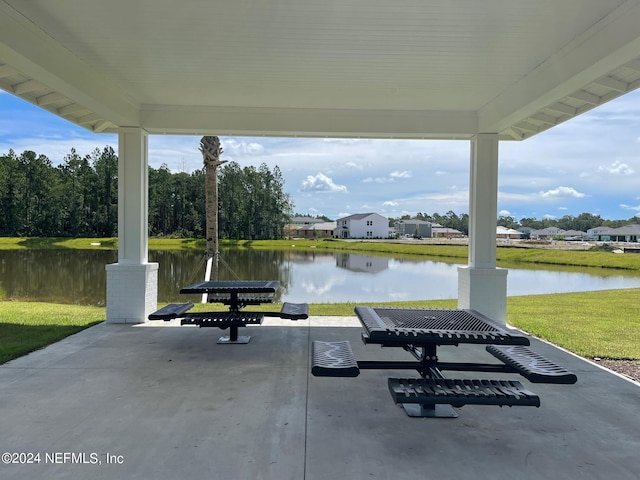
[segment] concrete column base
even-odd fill
[[[507,317],[506,312],[507,284],[507,278],[508,270],[499,268],[475,268],[466,266],[464,267],[458,267],[458,308],[465,309],[473,309],[485,315],[496,322],[502,324],[506,324]]]
[[[107,323],[121,324],[119,323],[137,324],[146,322],[149,314],[157,309],[158,263],[126,264],[117,263],[106,265],[107,285]]]

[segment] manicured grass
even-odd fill
[[[508,323],[534,335],[587,358],[640,359],[640,288],[578,293],[537,295],[509,297],[507,301]],[[0,364],[45,346],[104,320],[105,308],[44,303],[0,301]],[[358,305],[430,308],[457,308],[457,299],[420,301],[367,303],[358,303]],[[353,316],[356,303],[311,304],[309,308],[310,315],[331,316]],[[194,310],[210,310],[215,308],[213,304],[197,304]],[[251,310],[273,310],[273,305],[262,305]]]
[[[508,323],[529,333],[587,358],[640,359],[640,289],[605,290],[604,291],[507,297],[507,319]],[[309,304],[309,315],[332,316],[353,316],[355,305],[425,308],[457,308],[457,299],[397,302]],[[212,310],[212,305],[198,304],[196,310]],[[251,310],[271,310],[274,306],[262,305]]]
[[[540,338],[542,338],[584,357],[591,358],[595,357],[619,359],[640,359],[640,289],[621,289],[604,291],[510,297],[507,301],[507,315],[509,323]]]
[[[33,302],[17,302],[7,301],[0,303],[0,364],[8,361],[43,347],[98,323],[105,319],[105,309],[101,307],[67,305]]]
[[[640,288],[595,292],[509,297],[507,301],[508,323],[583,356],[619,359],[640,359]],[[0,364],[40,348],[103,320],[105,316],[104,308],[6,301],[0,303]],[[319,249],[352,251],[383,255],[434,257],[441,261],[466,263],[467,246],[412,243],[370,242],[330,240],[282,240],[278,241],[222,241],[221,247],[231,247],[265,249]],[[614,272],[619,269],[640,270],[640,255],[587,251],[570,251],[530,248],[512,248],[498,247],[497,259],[504,267],[527,263],[550,265],[603,267],[602,272]],[[117,239],[0,238],[0,249],[48,248],[117,249]],[[164,249],[205,248],[204,240],[182,239],[150,239],[150,249]],[[355,304],[314,304],[310,305],[310,315],[352,316]],[[456,308],[457,300],[443,300],[379,303],[374,305],[425,308]],[[211,309],[211,305],[197,305],[196,309]],[[264,310],[274,307],[262,306]]]

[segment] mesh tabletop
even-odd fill
[[[226,294],[235,293],[239,294],[258,293],[274,293],[279,287],[279,281],[202,281],[181,289],[180,294],[194,294],[215,293]]]
[[[473,310],[459,309],[407,309],[356,307],[356,313],[366,332],[367,341],[372,343],[393,344],[412,344],[416,345],[432,343],[439,344],[450,344],[469,343],[494,344],[529,345],[529,341],[525,336],[507,329],[495,323],[485,316]]]

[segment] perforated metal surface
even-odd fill
[[[577,382],[577,376],[561,366],[556,364],[539,354],[523,346],[497,346],[491,345],[486,347],[487,351],[508,365],[513,367],[522,375],[530,381],[534,383],[543,383],[572,384]]]
[[[181,289],[180,293],[185,294],[192,294],[215,293],[227,294],[234,293],[238,294],[259,293],[274,293],[279,287],[279,282],[275,281],[202,281]]]
[[[358,376],[359,372],[358,366],[351,349],[349,341],[328,342],[320,341],[314,341],[312,344],[312,375],[317,376],[346,377],[353,377]]]
[[[201,327],[213,327],[224,328],[236,326],[241,326],[253,324],[261,324],[265,315],[261,313],[239,312],[217,312],[213,313],[195,313],[189,314],[181,321],[181,325],[197,325]]]
[[[400,309],[356,307],[356,312],[367,334],[368,340],[372,343],[379,343],[392,345],[411,344],[417,345],[432,344],[450,344],[467,343],[529,345],[529,341],[525,336],[508,331],[481,314],[472,310],[444,309]]]
[[[459,407],[469,404],[482,405],[519,406],[540,406],[539,396],[526,389],[519,381],[492,380],[442,379],[408,379],[388,378],[388,386],[395,403],[448,404]]]
[[[374,310],[385,325],[389,328],[403,328],[429,330],[449,330],[476,332],[496,332],[499,330],[494,326],[489,324],[465,310],[426,310],[420,311],[407,309],[403,310],[395,309],[380,309],[374,308]]]

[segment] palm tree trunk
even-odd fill
[[[217,278],[217,262],[219,253],[218,248],[218,196],[217,173],[217,167],[227,161],[219,159],[223,151],[218,136],[206,136],[201,139],[200,146],[200,150],[203,156],[203,161],[205,169],[205,190],[206,228],[206,247],[207,267],[205,275],[205,280],[210,280],[212,269],[214,274],[214,278]],[[203,295],[203,303],[206,302],[206,295]]]

